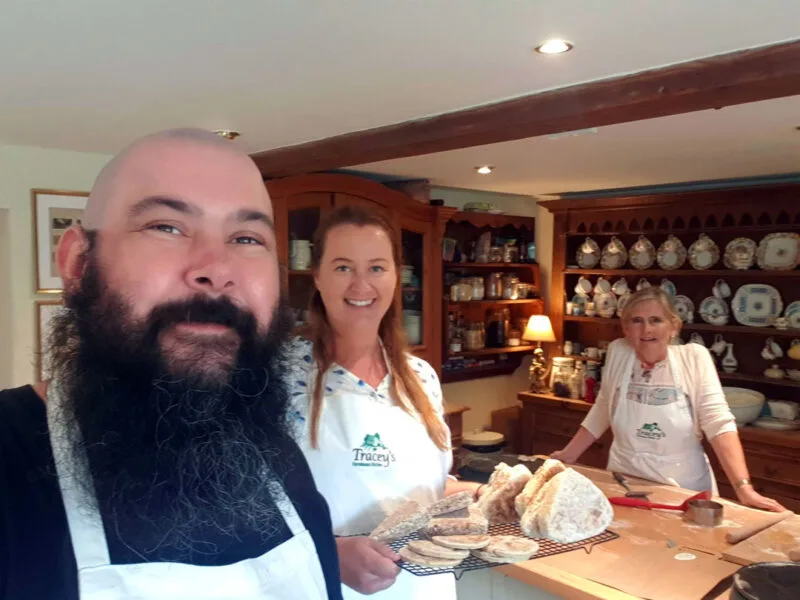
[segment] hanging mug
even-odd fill
[[[636,288],[637,292],[643,289],[651,287],[651,286],[650,282],[646,279],[645,278],[641,278],[637,284]]]
[[[601,275],[598,279],[596,284],[594,288],[594,293],[597,294],[609,293],[612,287],[609,281],[602,276]]]
[[[617,296],[621,296],[629,291],[629,287],[626,279],[624,277],[615,281],[612,286],[612,290]]]
[[[727,344],[724,340],[721,334],[715,334],[714,341],[711,347],[711,350],[718,355],[721,355],[727,348]]]
[[[728,299],[731,295],[731,290],[728,284],[722,279],[718,279],[712,288],[712,292],[714,296],[720,299]]]
[[[698,333],[696,332],[691,334],[689,341],[691,343],[695,343],[705,347],[705,343],[703,337]]]
[[[800,360],[800,339],[793,339],[791,342],[790,347],[787,353],[789,357],[796,360]]]
[[[574,289],[577,294],[587,296],[592,290],[592,285],[590,281],[586,278],[581,275]]]

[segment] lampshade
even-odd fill
[[[529,320],[523,336],[524,341],[547,342],[552,342],[557,341],[555,337],[549,317],[545,315],[532,315]]]

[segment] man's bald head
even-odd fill
[[[169,164],[159,164],[159,160],[148,160],[148,156],[154,158],[177,153],[190,148],[203,149],[228,155],[241,161],[242,171],[246,173],[264,189],[264,201],[270,202],[257,168],[248,155],[237,147],[230,141],[212,132],[196,128],[180,128],[155,133],[139,139],[130,144],[112,158],[101,171],[94,183],[88,199],[82,222],[86,230],[98,230],[103,228],[108,210],[113,203],[121,186],[126,185],[128,178],[145,177],[148,170],[169,169]]]

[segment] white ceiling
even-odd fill
[[[0,142],[109,153],[143,133],[181,125],[239,129],[245,134],[239,143],[252,152],[440,113],[561,86],[796,38],[800,21],[799,0],[765,0],[746,2],[727,0],[241,0],[233,2],[165,0],[2,0],[0,19]],[[530,51],[541,39],[562,35],[577,44],[572,52],[559,56],[539,56]]]
[[[792,173],[800,172],[800,101],[800,95],[792,97],[603,127],[573,136],[546,136],[357,166],[358,170],[411,179],[418,178],[428,179],[435,185],[528,195],[555,194],[567,192]],[[490,175],[478,175],[473,168],[479,165],[493,165],[497,169]]]

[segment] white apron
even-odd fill
[[[613,442],[609,452],[608,470],[617,471],[655,481],[699,491],[711,490],[716,495],[718,491],[709,462],[694,430],[690,400],[686,393],[680,366],[672,354],[668,353],[668,365],[678,400],[667,404],[653,405],[628,399],[628,391],[636,358],[633,352],[623,370],[623,379],[619,387],[612,418]]]
[[[335,535],[367,534],[404,499],[412,499],[424,505],[439,499],[443,492],[451,462],[451,452],[441,452],[430,439],[424,424],[409,415],[389,400],[389,376],[374,390],[351,373],[335,365],[333,376],[328,377],[319,431],[319,450],[312,449],[307,439],[300,442],[319,489],[329,504]],[[369,598],[381,600],[456,600],[455,577],[451,574],[416,576],[402,569],[391,588],[366,597],[343,584],[342,588],[344,599]]]
[[[77,462],[72,457],[61,419],[57,415],[59,398],[53,382],[48,391],[48,421],[56,468],[78,570],[80,600],[226,600],[234,598],[238,600],[314,600],[328,598],[322,569],[313,540],[287,495],[277,503],[292,535],[290,539],[260,556],[224,566],[197,566],[180,563],[161,562],[111,565],[101,517],[96,506],[85,501],[85,494],[73,476]]]

